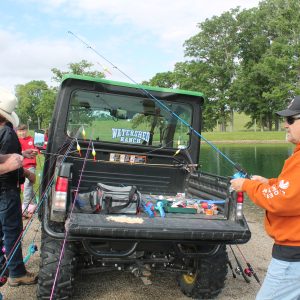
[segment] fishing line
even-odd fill
[[[225,154],[217,148],[214,144],[209,141],[196,130],[189,124],[177,114],[166,106],[162,101],[158,99],[148,91],[143,88],[139,86],[139,88],[147,97],[152,99],[156,101],[162,108],[173,116],[177,118],[180,122],[186,126],[197,136],[202,139],[231,164],[233,165],[236,170],[240,172],[240,175],[244,177],[248,176],[246,171],[243,170],[241,166],[233,161]],[[113,63],[101,54],[94,48],[86,42],[84,41],[71,31],[67,32],[72,35],[82,43],[88,48],[92,50],[93,52],[104,60],[116,69],[123,75],[135,84],[139,85],[136,81],[119,68]]]
[[[69,231],[68,227],[67,229],[66,227],[65,235],[62,246],[58,263],[54,280],[53,285],[51,290],[51,294],[49,300],[52,300],[53,298],[54,293],[59,273],[60,267],[65,250],[65,247]],[[74,200],[75,199],[77,198],[81,181],[83,172],[84,169],[86,164],[88,155],[90,151],[90,147],[92,142],[92,137],[91,137],[89,142],[85,157],[85,160],[83,161],[83,165],[81,169],[80,176],[79,178],[75,196]],[[69,216],[69,218],[70,220],[75,206],[76,201],[73,201],[72,207]]]
[[[33,221],[33,219],[36,215],[40,208],[43,202],[46,197],[45,197],[48,193],[49,190],[52,185],[55,176],[55,172],[54,172],[50,179],[50,180],[41,198],[39,203],[36,207],[34,211],[32,216],[31,216],[26,224],[22,230],[16,242],[15,243],[6,259],[5,263],[2,267],[2,271],[0,275],[2,278],[7,268],[21,243],[25,236],[30,226]],[[62,165],[62,164],[68,155],[70,153],[67,151],[71,150],[75,141],[75,137],[74,139],[72,139],[66,151],[61,160],[60,165]],[[64,147],[65,142],[61,148],[58,150],[61,151]],[[79,135],[79,131],[80,129],[79,129],[75,136]],[[52,167],[53,167],[56,162],[57,161],[54,161]],[[48,171],[50,171],[51,168],[50,167]]]
[[[40,181],[40,182],[36,190],[28,203],[27,203],[22,212],[22,217],[25,216],[25,213],[29,206],[36,197],[39,192],[41,187],[46,180],[48,173],[53,167],[55,163],[54,161],[54,164],[49,168],[45,174],[43,181]],[[63,145],[62,145],[58,151],[58,152],[62,151],[63,153],[64,147],[68,145],[68,141],[65,141]],[[44,160],[44,165],[49,160],[52,158],[50,157]],[[61,153],[56,153],[55,155],[59,156],[63,155]]]

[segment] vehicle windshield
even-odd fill
[[[79,139],[85,138],[90,139],[92,134],[92,140],[118,143],[147,145],[157,147],[186,148],[190,142],[189,128],[164,108],[156,101],[152,99],[108,93],[79,90],[72,93],[70,104],[67,125],[67,134],[74,138],[79,129]],[[165,101],[159,100],[166,106],[188,124],[191,124],[192,116],[192,108],[190,104],[178,102]]]

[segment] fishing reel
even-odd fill
[[[0,278],[0,287],[4,286],[6,283],[9,275],[8,270],[7,268],[3,273],[1,277]],[[1,266],[0,267],[0,271],[1,273],[4,268],[4,265],[3,265]],[[0,299],[1,300],[1,297]]]
[[[250,177],[248,173],[237,163],[235,163],[234,166],[237,171],[237,172],[233,174],[232,178],[234,179],[243,178],[247,178],[249,179]]]
[[[250,283],[250,281],[249,277],[252,277],[252,275],[259,285],[261,285],[260,281],[256,273],[253,269],[249,262],[247,262],[238,246],[236,245],[241,254],[244,259],[246,263],[247,266],[244,270],[239,260],[236,255],[231,246],[229,246],[232,251],[232,253],[237,265],[237,267],[233,270],[231,263],[229,261],[229,267],[230,267],[234,278],[236,278],[235,274],[240,275],[242,276],[246,283]]]
[[[233,174],[232,178],[233,176],[233,179],[243,178],[247,178],[248,175],[241,171],[238,171],[240,172],[235,172],[237,173]]]
[[[248,277],[252,277],[252,273],[250,269],[249,268],[245,268],[244,271],[244,272]]]
[[[0,287],[1,287],[5,285],[7,281],[7,276],[3,275],[5,276],[0,277]]]
[[[252,273],[250,269],[249,268],[245,268],[243,271],[238,265],[235,269],[235,273],[238,275],[242,275],[244,274],[249,277],[252,277]]]

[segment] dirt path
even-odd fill
[[[146,287],[140,279],[134,277],[132,274],[117,272],[101,273],[94,275],[85,276],[76,282],[75,287],[74,300],[92,300],[96,299],[115,300],[119,299],[128,300],[135,300],[141,299],[145,300],[162,299],[166,300],[183,299],[191,299],[184,296],[180,291],[177,285],[174,275],[167,274],[161,275],[156,274],[152,276],[152,285]],[[241,245],[240,248],[247,259],[252,265],[261,280],[263,279],[270,259],[271,253],[272,241],[265,233],[262,223],[262,216],[254,213],[249,213],[247,218],[252,234],[250,242],[245,245]],[[251,283],[247,284],[240,275],[235,280],[229,269],[226,284],[224,289],[217,299],[222,300],[242,299],[246,300],[255,299],[259,286],[252,277]],[[6,285],[0,289],[5,300],[31,300],[36,299],[36,286],[32,286],[12,288]],[[35,220],[29,234],[25,237],[23,252],[26,256],[28,242],[30,242],[39,226],[38,222]],[[32,257],[28,264],[28,269],[37,271],[39,262],[39,253]],[[238,250],[234,247],[236,255],[240,257]],[[235,260],[231,259],[234,268],[236,267]],[[229,256],[232,257],[231,249],[228,249]],[[40,242],[39,235],[36,243]],[[244,262],[240,259],[241,263],[245,266]]]

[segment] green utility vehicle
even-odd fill
[[[246,243],[250,238],[251,234],[243,214],[243,195],[230,191],[228,178],[202,172],[198,164],[201,155],[200,138],[194,131],[201,133],[203,93],[146,86],[75,75],[67,75],[63,80],[58,94],[50,129],[42,181],[43,204],[40,214],[42,225],[41,258],[37,295],[39,299],[49,299],[55,279],[54,299],[71,299],[76,274],[116,270],[129,272],[149,283],[152,272],[165,272],[176,273],[179,287],[186,296],[201,299],[215,298],[224,286],[227,273],[228,258],[225,245]]]

